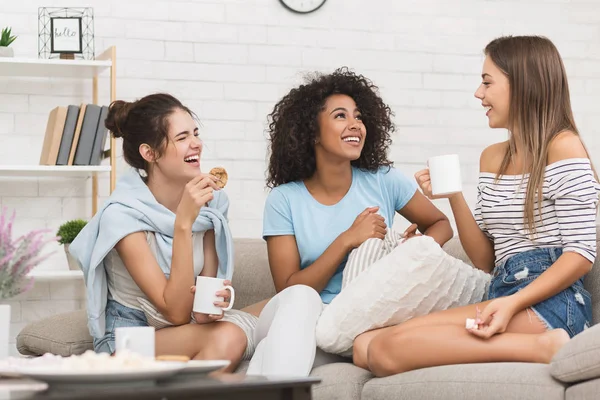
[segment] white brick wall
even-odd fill
[[[86,4],[95,8],[96,53],[112,45],[117,45],[118,98],[133,99],[155,91],[170,91],[197,112],[202,121],[202,135],[205,141],[204,167],[223,165],[230,171],[231,225],[235,237],[259,237],[261,232],[266,148],[264,128],[266,116],[277,100],[309,70],[330,71],[345,64],[373,79],[395,112],[398,128],[390,154],[398,167],[410,175],[422,167],[428,156],[453,152],[461,155],[466,196],[473,205],[479,152],[488,144],[504,139],[506,133],[487,129],[486,118],[473,94],[479,82],[483,46],[499,34],[543,34],[553,39],[564,57],[570,79],[575,117],[596,164],[600,161],[600,114],[597,110],[600,62],[600,13],[596,12],[599,0],[523,0],[519,1],[441,0],[330,0],[315,14],[297,15],[285,10],[277,0],[247,0],[145,1],[90,0]],[[51,107],[91,100],[91,85],[89,81],[72,80],[0,78],[0,158],[2,164],[35,164],[39,159],[47,115]],[[56,228],[68,218],[89,217],[91,188],[87,179],[39,178],[25,180],[2,177],[0,181],[0,204],[16,209],[19,232],[41,227]],[[14,300],[12,337],[28,322],[53,313],[82,306],[81,282],[37,283],[32,292]],[[1,23],[10,25],[19,37],[13,46],[17,56],[37,57],[37,6],[70,6],[63,1],[24,1],[4,3],[0,16]],[[59,248],[40,268],[66,268],[64,255]],[[102,200],[108,195],[108,179],[99,181]],[[107,102],[106,79],[101,79],[101,101]],[[445,211],[450,212],[445,201],[436,202]],[[119,159],[119,172],[125,167]]]

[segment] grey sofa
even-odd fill
[[[337,362],[315,367],[310,374],[321,379],[321,383],[313,388],[313,397],[318,400],[345,399],[379,400],[388,399],[477,399],[533,399],[556,400],[595,399],[600,398],[600,326],[595,325],[570,341],[555,357],[551,365],[522,363],[490,363],[447,366],[423,369],[384,378],[375,378],[367,371],[347,362]],[[50,317],[26,326],[17,337],[17,347],[23,355],[38,355],[50,352],[64,356],[81,353],[93,347],[86,325],[85,311],[79,311]],[[235,239],[236,263],[233,284],[236,288],[236,308],[241,308],[272,296],[275,292],[268,266],[266,248],[263,240],[247,239]],[[600,320],[600,273],[597,262],[584,283],[594,298],[594,325]],[[453,238],[443,248],[450,254],[469,263],[457,238]],[[243,362],[238,371],[243,372],[248,364]]]

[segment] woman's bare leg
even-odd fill
[[[247,340],[243,330],[235,324],[228,322],[215,322],[207,324],[188,324],[180,326],[164,328],[156,331],[156,355],[184,355],[194,359],[223,359],[230,360],[231,364],[223,370],[230,373],[236,369],[246,348]]]
[[[418,327],[442,325],[458,325],[465,327],[466,318],[476,318],[477,307],[482,311],[491,300],[484,302],[450,309],[436,312],[427,315],[416,317],[398,325],[365,332],[355,338],[353,346],[353,360],[354,364],[364,369],[368,369],[367,350],[372,339],[378,335],[390,332],[397,332]]]
[[[468,332],[463,326],[453,325],[436,325],[438,326],[417,327],[408,330],[388,331],[373,338],[369,345],[367,357],[369,369],[377,376],[386,376],[421,368],[453,364],[491,362],[530,362],[549,363],[554,354],[569,340],[569,335],[562,328],[540,333],[503,333],[495,335],[488,339],[481,339]],[[528,318],[526,311],[521,311],[514,319],[524,320]]]

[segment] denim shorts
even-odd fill
[[[140,310],[133,309],[125,306],[113,300],[108,300],[105,311],[105,335],[101,338],[93,338],[94,350],[98,353],[103,352],[111,354],[115,353],[115,328],[128,327],[149,326],[144,313]]]
[[[592,303],[590,293],[583,287],[583,277],[568,288],[545,300],[532,306],[531,308],[548,329],[562,328],[572,337],[583,331],[591,325],[592,317]],[[550,247],[531,250],[512,256],[494,269],[492,279],[489,287],[488,300],[514,294],[525,287],[552,265],[562,254],[562,247]]]

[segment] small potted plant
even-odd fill
[[[17,36],[11,36],[11,28],[7,27],[2,30],[0,37],[0,57],[13,57],[14,55],[13,48],[9,47],[10,44],[13,43]]]
[[[80,269],[78,264],[74,257],[69,253],[69,245],[76,237],[83,228],[87,223],[87,221],[80,219],[75,220],[67,221],[58,228],[57,234],[59,243],[64,245],[64,249],[67,256],[68,265],[70,270],[78,270]]]

